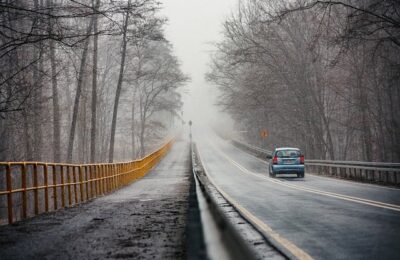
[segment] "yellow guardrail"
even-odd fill
[[[159,149],[143,158],[135,161],[116,163],[86,164],[70,164],[54,163],[32,162],[0,162],[0,174],[5,173],[5,178],[0,179],[5,180],[5,184],[0,182],[0,203],[6,196],[6,209],[9,224],[27,218],[43,213],[74,205],[111,192],[131,183],[147,174],[160,160],[168,151],[174,143],[172,139]],[[0,219],[0,223],[6,223],[4,211]]]

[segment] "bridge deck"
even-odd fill
[[[190,172],[189,147],[187,143],[177,142],[166,157],[147,175],[142,179],[120,190],[82,205],[40,216],[8,226],[0,227],[0,254],[2,259],[40,259],[45,258],[76,259],[129,258],[153,258],[160,259],[184,257],[185,249],[184,235],[188,203],[189,177]]]
[[[261,160],[237,148],[216,136],[203,131],[195,135],[202,162],[210,178],[222,190],[242,208],[246,209],[253,222],[257,222],[271,236],[283,238],[290,242],[289,247],[295,252],[300,254],[298,248],[317,259],[399,259],[400,223],[400,189],[364,184],[337,179],[314,176],[306,173],[305,178],[270,178],[267,173],[268,166],[267,162]]]

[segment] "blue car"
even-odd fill
[[[272,158],[269,164],[269,177],[276,177],[280,174],[296,174],[300,178],[304,178],[305,169],[304,162],[304,156],[301,152],[300,149],[296,148],[282,147],[284,148],[276,148],[272,154]]]

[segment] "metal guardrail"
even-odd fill
[[[6,207],[0,208],[1,211],[6,208],[9,224],[36,215],[81,203],[93,198],[104,195],[129,184],[139,178],[143,177],[167,152],[173,144],[173,138],[157,150],[141,159],[129,162],[113,163],[89,164],[70,164],[35,162],[0,162],[0,174],[6,174],[0,180],[5,180],[6,184],[0,182],[0,199],[7,198]],[[0,219],[4,225],[4,211]],[[20,214],[14,214],[19,211]]]
[[[316,160],[305,160],[306,171],[322,175],[330,176],[366,182],[374,182],[395,185],[400,185],[400,163],[371,162],[351,161]],[[265,159],[272,156],[272,151],[267,150],[257,147],[252,146],[236,140],[230,140],[237,147],[247,151],[260,158]]]
[[[213,197],[210,188],[211,183],[209,181],[205,173],[200,160],[199,160],[196,146],[192,144],[191,146],[192,166],[193,173],[199,185],[199,190],[205,198],[208,206],[209,213],[217,225],[218,233],[219,238],[214,238],[222,242],[220,246],[215,244],[213,240],[213,250],[219,250],[224,252],[223,254],[217,253],[216,255],[225,255],[229,256],[229,259],[247,259],[249,260],[256,259],[255,254],[245,242],[237,230],[221,210],[217,202]],[[216,259],[214,251],[214,254],[210,253],[206,243],[206,248],[208,255],[211,259]],[[208,246],[210,246],[209,242]]]
[[[372,162],[352,161],[347,161],[319,160],[314,160],[308,159],[307,162],[315,164],[319,163],[328,164],[340,165],[359,166],[371,167],[390,168],[400,168],[400,163],[394,163],[376,162]]]
[[[243,149],[253,153],[255,155],[262,156],[263,159],[266,159],[267,157],[272,155],[273,151],[268,150],[253,146],[237,140],[230,140],[235,146]]]

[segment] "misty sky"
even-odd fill
[[[186,89],[188,94],[183,96],[184,104],[184,118],[187,120],[191,119],[195,122],[215,114],[212,105],[215,101],[215,90],[205,81],[204,76],[208,69],[208,65],[210,58],[210,53],[213,49],[212,42],[216,42],[222,38],[222,24],[224,20],[232,11],[237,1],[235,0],[162,0],[163,6],[162,14],[166,16],[169,20],[166,26],[166,38],[173,44],[175,52],[182,65],[182,70],[192,78]]]

